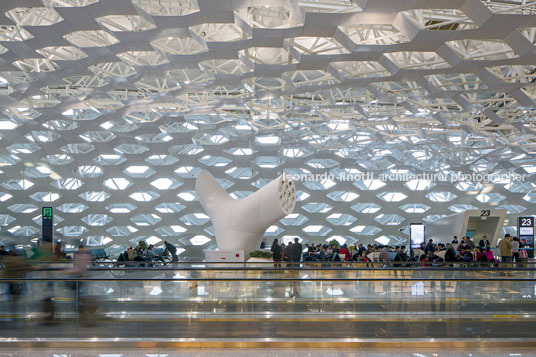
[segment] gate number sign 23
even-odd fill
[[[532,218],[522,218],[521,221],[521,226],[524,226],[529,227],[533,226]]]

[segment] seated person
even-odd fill
[[[350,254],[346,244],[343,244],[340,248],[339,250],[339,254],[341,258],[341,260],[347,261],[350,260]]]
[[[445,261],[449,262],[452,261],[456,261],[457,259],[457,254],[454,248],[451,244],[452,243],[447,243],[446,246],[447,249],[445,253]]]
[[[473,261],[474,258],[473,255],[472,251],[468,246],[464,248],[460,253],[463,258],[464,261]]]
[[[489,262],[496,262],[496,260],[489,246],[486,246],[486,248],[484,252],[483,253],[484,257],[485,255],[487,260]]]

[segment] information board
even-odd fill
[[[525,248],[526,246],[529,258],[534,258],[534,217],[530,216],[524,217],[518,217],[518,236],[520,240],[525,242]]]

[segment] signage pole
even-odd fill
[[[518,217],[518,236],[520,241],[525,240],[525,248],[527,248],[528,257],[533,259],[534,255],[534,230],[535,226],[534,217],[530,216],[525,217]]]

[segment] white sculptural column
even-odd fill
[[[244,250],[246,253],[259,249],[265,231],[270,226],[293,211],[295,206],[296,198],[296,192],[295,185],[290,175],[285,173],[269,183],[256,192],[243,199],[235,200],[223,189],[211,173],[202,169],[196,180],[196,193],[200,203],[212,221],[217,244],[220,251]]]

